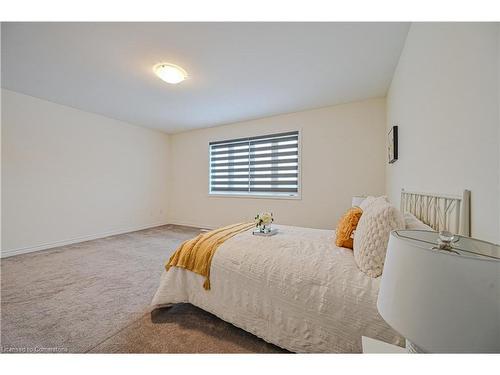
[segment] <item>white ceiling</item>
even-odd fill
[[[404,44],[409,25],[405,23],[7,23],[2,23],[2,87],[30,95],[142,126],[160,129],[170,133],[330,105],[385,95]],[[167,85],[153,74],[152,65],[163,61],[174,63],[186,69],[190,79],[178,85]]]

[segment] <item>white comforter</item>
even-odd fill
[[[173,267],[162,275],[160,286],[152,302],[155,306],[184,302],[193,304],[271,343],[294,352],[361,352],[361,336],[367,336],[402,346],[404,340],[382,320],[377,311],[376,304],[380,281],[369,277],[358,270],[351,250],[334,246],[334,231],[285,226],[275,226],[280,230],[277,235],[270,237],[253,236],[250,230],[231,238],[218,248],[213,258],[211,266],[211,291],[203,290],[204,278],[192,272]]]

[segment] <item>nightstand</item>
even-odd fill
[[[407,354],[407,349],[394,345],[386,343],[382,341],[367,337],[362,335],[362,344],[363,354],[371,354],[392,353]]]

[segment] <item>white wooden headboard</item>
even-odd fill
[[[465,236],[471,236],[470,225],[470,196],[471,192],[468,190],[464,190],[462,196],[455,196],[436,194],[407,191],[402,188],[401,195],[401,211],[411,213],[417,217],[417,218],[437,231],[445,230]]]

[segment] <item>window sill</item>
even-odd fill
[[[280,195],[258,194],[242,194],[220,193],[209,193],[208,196],[210,198],[235,198],[258,199],[266,199],[289,200],[301,200],[301,194],[295,195]]]

